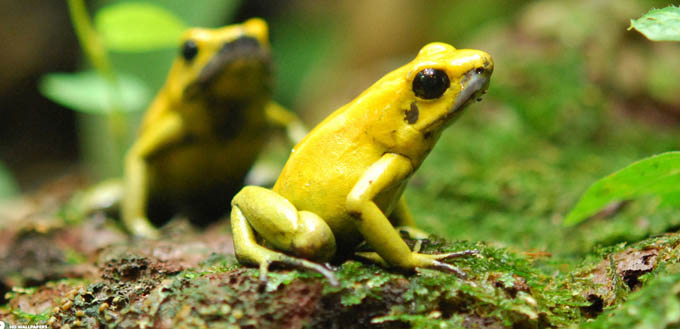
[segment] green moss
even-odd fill
[[[50,316],[50,310],[39,314],[35,314],[27,313],[17,309],[11,311],[12,315],[23,324],[38,324],[42,325],[46,323]]]
[[[212,253],[207,259],[199,264],[202,273],[222,273],[230,271],[235,269],[239,267],[239,264],[234,255],[227,255],[215,253]]]

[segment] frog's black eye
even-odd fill
[[[188,40],[182,45],[181,50],[181,54],[186,61],[191,61],[198,53],[198,46],[195,42],[191,40]]]
[[[416,96],[425,99],[434,99],[439,97],[447,90],[450,85],[449,79],[445,71],[431,68],[427,68],[417,73],[412,84],[412,89]]]

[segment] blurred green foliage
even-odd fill
[[[52,73],[45,76],[39,86],[41,93],[52,100],[71,109],[85,113],[98,114],[107,114],[111,109],[109,98],[112,96],[109,91],[110,85],[101,75],[94,71],[88,70],[74,73]],[[146,85],[135,76],[119,73],[118,78],[118,96],[122,112],[132,112],[140,110],[149,100],[151,96]]]
[[[181,35],[187,27],[181,20],[170,12],[150,3],[137,2],[131,3],[122,2],[105,7],[98,11],[95,18],[96,29],[100,34],[104,44],[109,51],[130,52],[140,52],[158,49],[175,47]]]
[[[565,219],[565,224],[570,226],[578,223],[593,215],[606,205],[616,201],[621,201],[647,195],[654,195],[659,197],[661,205],[680,207],[680,182],[679,177],[680,159],[678,152],[669,152],[638,161],[594,183],[581,198]],[[680,8],[670,6],[660,10],[654,9],[649,12],[639,19],[631,21],[630,29],[634,28],[651,40],[658,41],[680,41]],[[676,77],[671,76],[654,80],[661,81],[655,89],[668,92],[664,87],[670,85],[669,81],[674,81]],[[667,76],[666,72],[657,74],[661,76]]]
[[[306,74],[331,61],[337,57],[332,51],[337,46],[335,38],[328,38],[335,33],[335,21],[330,17],[306,17],[304,13],[287,13],[277,21],[271,22],[272,45],[274,60],[276,65],[275,86],[274,96],[276,100],[288,106],[295,104],[297,98],[300,92],[301,82]],[[304,32],[304,36],[300,35]]]

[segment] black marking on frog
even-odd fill
[[[353,218],[358,221],[362,221],[362,213],[359,211],[349,211],[349,215]]]
[[[410,104],[410,109],[405,110],[405,116],[404,118],[407,123],[412,124],[416,123],[418,121],[419,115],[419,109],[415,102],[414,102]]]

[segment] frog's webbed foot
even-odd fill
[[[411,253],[414,258],[420,259],[419,264],[414,268],[430,268],[454,274],[460,278],[465,279],[467,278],[467,274],[454,265],[444,262],[444,260],[461,257],[465,257],[479,254],[479,250],[464,250],[462,251],[439,254],[424,254],[416,252]],[[391,267],[377,252],[358,252],[354,254],[361,258],[380,265],[384,267]]]

